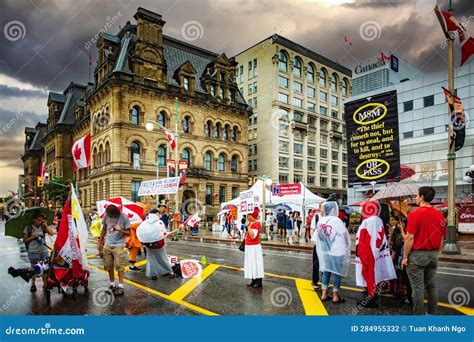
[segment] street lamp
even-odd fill
[[[257,178],[262,181],[262,211],[261,220],[262,230],[264,226],[264,225],[266,221],[266,187],[269,186],[269,188],[272,184],[272,178],[264,175]]]

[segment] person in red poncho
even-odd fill
[[[384,224],[380,217],[381,207],[377,201],[369,201],[364,204],[362,211],[363,220],[358,230],[356,238],[356,285],[367,287],[367,297],[363,300],[356,303],[362,307],[369,307],[374,308],[378,306],[377,284],[387,280],[396,279],[396,275],[391,256],[390,251],[385,233]]]
[[[260,223],[258,220],[260,212],[259,208],[256,208],[252,213],[247,215],[247,224],[245,228],[246,233],[245,238],[245,249],[244,270],[245,278],[253,280],[246,286],[250,289],[254,289],[258,290],[263,288],[262,282],[264,275],[264,268],[262,247],[260,243],[260,236],[262,228]]]

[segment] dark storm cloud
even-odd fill
[[[48,94],[44,91],[40,90],[26,89],[21,89],[17,87],[10,87],[6,85],[0,84],[0,97],[43,97]]]

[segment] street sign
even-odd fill
[[[458,232],[461,233],[474,233],[474,204],[465,204],[459,209],[458,214]]]
[[[146,181],[142,181],[139,188],[138,192],[138,196],[160,195],[165,194],[172,194],[177,193],[179,185],[179,181],[180,177],[172,177],[168,178]]]
[[[290,184],[277,184],[272,187],[272,194],[276,196],[292,195],[296,195],[301,194],[302,190],[301,185],[301,183],[292,183]]]

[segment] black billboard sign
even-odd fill
[[[380,183],[391,181],[400,181],[400,164],[398,118],[397,95],[396,91],[392,91],[350,102],[345,104],[345,112],[348,158],[348,183],[350,187],[356,184],[368,184],[373,181]]]

